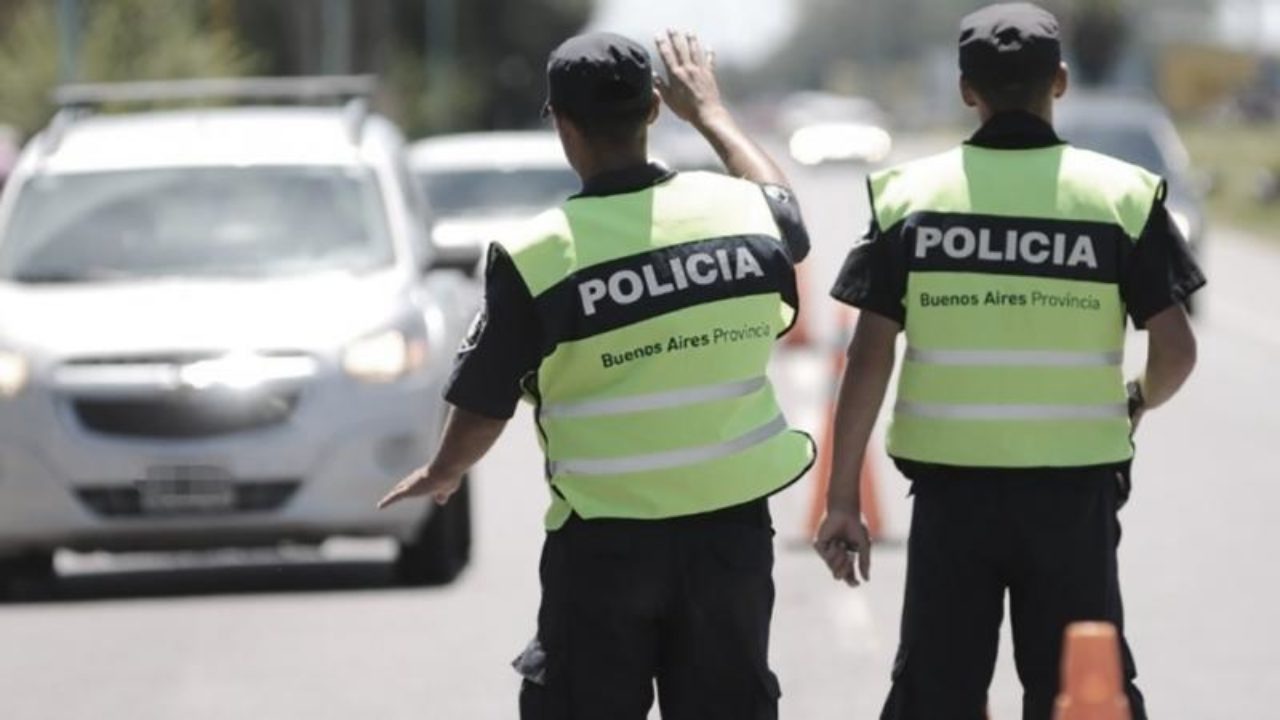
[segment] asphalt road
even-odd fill
[[[130,557],[59,556],[60,579],[52,586],[28,588],[17,601],[0,605],[0,719],[9,720],[104,718],[271,719],[377,718],[504,719],[515,717],[516,676],[507,665],[531,635],[538,596],[536,573],[545,491],[529,416],[523,412],[476,473],[476,540],[474,565],[449,587],[410,590],[393,587],[385,560],[391,550],[381,542],[335,542],[320,554],[305,552]],[[1273,559],[1274,515],[1280,504],[1280,475],[1274,465],[1280,429],[1280,293],[1280,244],[1267,245],[1221,229],[1207,243],[1207,266],[1213,285],[1199,319],[1201,367],[1182,397],[1149,417],[1140,434],[1134,499],[1123,513],[1122,569],[1131,636],[1153,717],[1175,720],[1258,719],[1272,717],[1280,676],[1280,565]],[[812,485],[804,480],[774,501],[778,551],[773,663],[783,683],[783,717],[806,720],[875,718],[885,693],[897,634],[905,560],[902,548],[891,541],[877,548],[871,585],[855,591],[833,584],[805,544],[804,520]],[[830,305],[821,299],[849,243],[866,222],[865,192],[856,171],[837,168],[795,175],[815,240],[815,257],[809,262],[810,314],[817,335],[835,338]],[[800,424],[818,430],[829,390],[828,353],[817,348],[781,355],[774,370],[790,415]],[[903,538],[910,520],[903,482],[881,461],[878,486],[892,537]],[[1006,645],[991,694],[992,718],[1019,718],[1018,689]],[[1130,363],[1141,363],[1141,339],[1133,342]]]

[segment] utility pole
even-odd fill
[[[428,99],[433,105],[438,103],[445,110],[439,115],[448,119],[453,101],[453,65],[456,61],[457,13],[457,0],[424,0],[425,38],[425,57]]]
[[[324,74],[344,74],[351,72],[352,40],[353,33],[351,0],[323,0],[322,10],[323,44],[322,70]]]
[[[59,81],[64,84],[75,82],[79,79],[78,62],[81,28],[80,0],[58,0],[57,19],[59,34]]]

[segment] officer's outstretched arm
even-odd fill
[[[715,75],[714,54],[702,48],[695,34],[670,30],[656,38],[656,44],[667,72],[667,79],[659,78],[658,87],[662,98],[677,117],[689,123],[707,139],[730,174],[756,183],[789,186],[786,176],[772,158],[740,128],[722,101]]]
[[[406,498],[430,495],[438,504],[444,504],[459,487],[465,474],[491,449],[507,424],[507,420],[491,418],[454,406],[449,415],[439,450],[433,460],[398,483],[378,504],[380,509]]]
[[[1152,317],[1146,323],[1148,334],[1148,354],[1145,373],[1139,382],[1142,396],[1141,409],[1147,410],[1159,407],[1174,396],[1193,371],[1197,357],[1197,342],[1184,309],[1180,304],[1176,304]]]

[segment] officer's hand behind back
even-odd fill
[[[871,542],[869,533],[859,513],[833,510],[829,510],[819,527],[814,543],[814,548],[827,565],[834,579],[855,587],[869,580],[871,556]]]
[[[657,86],[664,101],[676,116],[696,126],[705,123],[714,118],[715,113],[725,112],[714,73],[715,65],[714,53],[703,49],[695,34],[670,30],[656,38],[656,44],[666,70],[667,79],[657,78]]]

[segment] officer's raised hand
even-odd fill
[[[378,504],[378,508],[382,509],[407,498],[430,496],[437,504],[442,505],[458,490],[462,482],[462,476],[443,475],[432,470],[432,465],[425,465],[401,480]]]
[[[703,48],[695,34],[670,30],[656,38],[656,44],[666,70],[666,78],[655,78],[655,84],[662,99],[676,116],[689,123],[707,139],[730,175],[758,183],[790,187],[786,176],[765,150],[747,136],[734,120],[722,100],[716,79],[714,54]],[[805,251],[797,254],[800,259],[807,251],[807,242]]]
[[[670,30],[656,38],[656,45],[667,72],[667,78],[657,78],[657,86],[663,99],[674,114],[683,120],[696,126],[704,124],[717,113],[725,113],[714,71],[715,67],[714,54],[703,49],[695,33]]]
[[[814,544],[815,549],[827,565],[834,578],[855,587],[869,580],[871,556],[871,542],[868,530],[862,520],[860,512],[829,509],[819,528]]]

